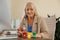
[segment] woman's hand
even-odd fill
[[[22,36],[23,31],[23,27],[21,27],[17,29],[17,32],[18,36]]]
[[[42,38],[42,35],[38,34],[36,34],[37,39],[38,38]]]

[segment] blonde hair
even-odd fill
[[[25,7],[25,12],[24,19],[26,16],[26,9],[27,5],[32,5],[33,6],[35,11],[33,12],[35,12],[35,16],[38,16],[38,14],[34,4],[32,2],[28,2]]]

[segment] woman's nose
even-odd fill
[[[31,10],[27,11],[30,13],[31,13]]]

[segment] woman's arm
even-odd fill
[[[20,37],[23,31],[24,20],[22,18],[22,20],[18,29],[17,30],[18,37],[19,35]]]
[[[42,17],[39,18],[39,24],[38,25],[39,26],[38,28],[40,27],[40,33],[39,33],[39,30],[38,30],[38,34],[40,38],[42,38],[45,39],[48,38],[48,28],[47,25],[45,21]],[[40,26],[39,25],[40,25]],[[40,35],[39,35],[40,34]]]

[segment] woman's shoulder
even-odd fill
[[[37,19],[43,20],[45,18],[41,16],[36,16],[39,18]]]
[[[25,15],[22,19],[22,21],[25,21],[26,19]]]

